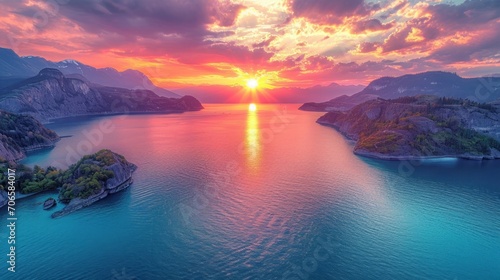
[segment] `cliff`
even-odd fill
[[[27,152],[42,148],[51,147],[59,140],[58,135],[53,131],[44,127],[39,121],[30,116],[13,114],[0,110],[0,161],[16,161],[25,157]]]
[[[303,104],[299,109],[307,111],[346,111],[361,103],[379,98],[388,99],[394,99],[406,96],[429,95],[434,95],[440,97],[445,97],[467,99],[479,102],[492,102],[500,97],[500,77],[474,78],[463,78],[453,73],[434,71],[421,73],[405,75],[398,77],[384,77],[374,80],[365,88],[361,91],[351,96],[344,95],[325,102],[316,103],[312,102]]]
[[[365,102],[345,112],[330,112],[317,119],[318,123],[334,127],[347,137],[356,141],[354,153],[365,156],[386,159],[406,159],[428,157],[439,157],[448,156],[472,159],[491,159],[500,158],[500,107],[488,104],[482,104],[466,100],[443,98],[432,96],[417,96],[415,97],[405,97],[393,100],[386,100],[378,99]]]
[[[153,113],[194,111],[203,109],[203,105],[194,98],[189,96],[178,98],[161,97],[149,90],[131,90],[122,88],[108,87],[92,84],[80,79],[66,77],[57,69],[46,68],[40,71],[38,75],[1,89],[0,94],[0,108],[10,112],[30,115],[44,122],[54,119],[81,115],[104,114],[122,114],[138,112],[149,112]]]
[[[62,174],[62,180],[63,184],[59,194],[59,200],[68,205],[63,209],[52,214],[53,218],[62,216],[73,212],[84,207],[86,207],[112,194],[127,188],[132,182],[132,174],[137,168],[135,165],[127,161],[124,157],[109,150],[102,150],[92,155],[85,156]]]

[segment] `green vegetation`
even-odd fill
[[[74,198],[87,198],[94,194],[99,193],[103,188],[107,180],[114,177],[114,173],[110,170],[104,168],[117,162],[114,155],[110,150],[102,150],[94,154],[85,156],[74,165],[70,166],[68,170],[63,173],[63,184],[59,195],[59,199],[64,202],[68,202]],[[125,162],[124,156],[117,156],[118,160]]]
[[[20,184],[17,190],[24,194],[34,193],[43,191],[56,189],[57,187],[61,185],[61,175],[62,171],[54,167],[49,167],[44,169],[36,165],[32,170],[29,168],[24,166],[19,174],[20,174],[18,181]]]
[[[31,116],[12,114],[4,111],[0,111],[0,141],[11,146],[15,147],[18,151],[23,148],[35,145],[45,145],[58,138],[58,135],[53,131],[46,128]]]
[[[128,163],[123,156],[115,154],[109,150],[102,150],[94,154],[85,156],[76,163],[72,165],[65,171],[53,167],[43,168],[36,166],[32,169],[26,166],[18,164],[16,167],[18,177],[16,189],[23,194],[27,194],[60,188],[59,195],[59,199],[63,202],[67,203],[74,198],[87,198],[94,194],[99,193],[105,186],[107,180],[115,176],[114,172],[106,168],[118,161],[125,164]],[[7,170],[7,164],[0,164],[0,182],[1,186],[5,186],[7,182],[5,174]]]
[[[471,112],[475,112],[477,116],[482,114],[486,119],[491,119],[488,114],[497,113],[497,108],[490,104],[484,104],[464,99],[456,99],[443,97],[439,98],[434,96],[409,96],[391,100],[384,100],[380,99],[366,102],[355,107],[346,113],[332,112],[327,114],[319,120],[324,123],[331,123],[338,127],[343,125],[348,128],[347,135],[357,135],[357,143],[355,149],[388,155],[415,156],[462,155],[490,156],[493,148],[500,151],[500,142],[489,136],[468,128],[471,121],[466,117]]]

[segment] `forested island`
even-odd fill
[[[7,176],[5,175],[8,167],[12,168],[16,167],[17,179],[16,190],[22,195],[34,194],[46,191],[53,191],[58,190],[58,197],[59,201],[67,205],[63,210],[53,213],[51,217],[58,217],[87,206],[111,194],[127,188],[132,183],[132,174],[137,167],[133,164],[127,161],[124,157],[109,150],[104,149],[94,154],[85,156],[66,170],[59,169],[51,166],[44,168],[37,166],[31,168],[24,165],[4,162],[0,164],[0,192],[2,193],[0,199],[0,207],[5,198],[5,187],[7,184]]]

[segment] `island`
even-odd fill
[[[478,160],[487,159],[500,159],[500,106],[496,103],[479,103],[465,99],[459,99],[426,95],[418,95],[387,100],[379,98],[362,103],[346,111],[335,111],[329,112],[319,118],[317,123],[335,128],[348,138],[355,141],[354,153],[362,156],[390,160],[419,159],[433,157],[453,157]]]
[[[77,210],[90,205],[110,195],[123,190],[130,186],[132,182],[132,173],[136,170],[137,166],[127,161],[123,156],[106,149],[103,149],[94,154],[84,156],[76,163],[70,166],[67,170],[63,170],[52,167],[43,168],[36,165],[33,169],[24,165],[13,162],[9,163],[6,162],[0,163],[0,207],[5,206],[7,199],[7,194],[4,188],[7,184],[7,177],[5,174],[8,165],[14,164],[18,175],[16,189],[21,195],[30,195],[37,194],[48,191],[58,191],[58,200],[67,205],[61,210],[53,213],[52,217],[59,217],[73,212]],[[55,199],[47,199],[44,203],[44,209],[52,208],[56,203]]]
[[[60,174],[59,180],[62,186],[59,192],[59,200],[64,203],[67,204],[65,208],[52,214],[53,218],[62,216],[73,212],[84,207],[86,207],[110,195],[123,190],[130,186],[132,182],[132,173],[136,170],[137,166],[127,161],[123,156],[106,149],[104,149],[92,155],[85,156],[76,163]]]

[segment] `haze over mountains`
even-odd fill
[[[192,95],[204,103],[220,103],[257,102],[244,93],[246,88],[242,86],[201,86],[181,88],[172,91],[154,85],[150,79],[140,71],[130,69],[120,72],[111,67],[99,69],[70,59],[57,62],[53,62],[38,56],[19,56],[12,49],[0,48],[0,88],[15,84],[23,79],[37,75],[44,68],[56,68],[69,78],[76,78],[91,83],[105,86],[132,89],[145,89],[150,90],[161,96],[178,98],[183,95]],[[341,85],[334,83],[327,86],[316,86],[308,88],[299,88],[289,87],[263,90],[264,94],[260,95],[259,102],[272,103],[290,103],[319,102],[343,95],[350,95],[360,91],[365,87],[361,85]]]
[[[411,74],[398,77],[385,77],[374,80],[365,88],[361,91],[351,96],[341,96],[325,102],[319,103],[306,103],[299,109],[310,111],[346,111],[361,103],[378,98],[387,99],[393,99],[406,96],[427,95],[433,95],[441,97],[447,97],[464,99],[468,99],[475,102],[486,103],[500,99],[500,77],[468,78],[463,78],[453,73],[436,71],[415,74]]]
[[[313,87],[305,88],[290,87],[269,89],[259,89],[252,95],[247,88],[240,86],[202,86],[185,88],[174,90],[178,93],[184,95],[190,95],[195,97],[203,103],[249,103],[253,102],[264,103],[290,103],[319,102],[343,95],[350,95],[360,91],[366,86],[360,85],[341,85],[334,83],[327,86],[322,86],[318,85]]]

